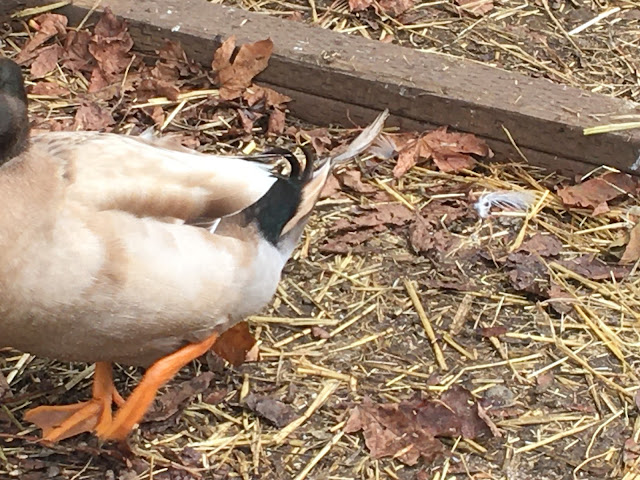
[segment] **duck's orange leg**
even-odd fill
[[[141,381],[118,411],[112,422],[97,425],[95,430],[100,439],[123,441],[134,427],[142,418],[155,398],[157,391],[183,367],[192,360],[207,352],[213,345],[218,338],[218,334],[214,334],[202,342],[188,345],[173,353],[155,362],[146,372]]]
[[[112,421],[111,409],[112,401],[119,405],[123,400],[113,385],[111,364],[107,362],[97,362],[95,368],[93,381],[92,400],[75,404],[59,406],[41,406],[27,411],[24,417],[27,421],[35,424],[43,430],[43,440],[55,442],[86,432],[90,432],[98,428],[106,428]]]

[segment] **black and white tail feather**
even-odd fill
[[[274,150],[264,153],[266,157],[277,155],[285,158],[290,164],[290,175],[286,176],[276,175],[277,179],[268,192],[259,200],[243,212],[248,217],[252,217],[256,222],[263,237],[277,247],[283,254],[288,255],[292,252],[331,172],[335,166],[345,162],[368,149],[377,139],[388,116],[388,109],[377,117],[375,121],[361,132],[345,151],[335,156],[322,159],[319,166],[314,171],[315,155],[310,147],[303,147],[305,162],[304,168],[290,151],[282,150]]]

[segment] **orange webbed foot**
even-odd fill
[[[44,441],[56,442],[86,432],[91,432],[98,428],[106,428],[112,421],[111,406],[113,401],[118,403],[122,398],[116,390],[113,384],[111,366],[108,362],[97,362],[94,374],[92,400],[75,404],[56,406],[42,406],[31,409],[26,412],[24,418],[42,429]]]
[[[213,334],[205,340],[199,343],[187,345],[174,353],[162,358],[154,363],[147,371],[138,385],[120,408],[112,422],[97,425],[95,430],[97,435],[103,440],[124,441],[134,427],[144,416],[154,399],[159,389],[172,378],[176,375],[178,371],[192,360],[207,352],[213,345],[218,338],[218,334]]]

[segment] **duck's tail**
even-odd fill
[[[313,155],[309,149],[303,148],[306,160],[303,168],[296,156],[290,151],[283,149],[276,149],[266,152],[261,156],[268,160],[277,157],[286,159],[290,166],[290,172],[288,176],[274,174],[277,178],[265,195],[241,213],[246,223],[255,222],[262,237],[274,245],[278,247],[285,225],[295,216],[298,207],[301,203],[305,187],[313,176]]]
[[[305,162],[303,167],[294,154],[287,150],[277,149],[266,152],[259,156],[267,160],[277,157],[286,159],[290,166],[290,173],[286,176],[275,175],[277,179],[266,193],[260,199],[237,215],[223,220],[222,227],[223,232],[227,223],[255,224],[263,238],[278,248],[284,258],[288,258],[294,249],[310,216],[324,186],[334,166],[343,162],[365,151],[376,139],[381,131],[388,113],[385,109],[371,125],[362,131],[343,153],[323,160],[318,168],[314,170],[315,155],[310,147],[303,147]]]
[[[290,184],[295,185],[296,193],[295,199],[296,201],[295,208],[288,209],[286,219],[279,231],[276,244],[281,252],[287,256],[291,254],[297,243],[330,174],[335,166],[346,161],[363,152],[374,142],[380,133],[388,116],[388,111],[386,110],[378,116],[374,122],[361,132],[358,136],[347,148],[344,152],[336,156],[324,159],[319,168],[313,171],[314,155],[310,149],[304,149],[306,160],[305,168],[296,180],[289,179]],[[282,209],[287,198],[283,198],[284,202],[280,204]],[[270,204],[278,209],[278,203]],[[301,170],[298,164],[297,172]],[[294,170],[292,166],[292,174]]]

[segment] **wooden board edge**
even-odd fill
[[[539,122],[547,130],[538,132],[540,137],[549,140],[555,148],[529,148],[523,141],[517,115],[513,118],[494,118],[491,125],[485,129],[481,126],[488,123],[486,113],[481,121],[465,121],[464,116],[472,116],[476,106],[470,103],[464,111],[458,102],[450,109],[458,112],[462,120],[448,123],[457,129],[477,134],[493,145],[497,153],[505,152],[513,159],[515,150],[503,141],[505,135],[502,126],[507,126],[521,149],[533,164],[551,166],[560,171],[575,172],[588,171],[601,164],[602,155],[597,152],[606,152],[611,161],[606,163],[624,171],[635,173],[631,168],[640,155],[640,134],[636,140],[632,134],[607,134],[588,140],[592,143],[581,147],[582,154],[577,156],[575,150],[571,151],[572,140],[584,141],[581,134],[576,138],[575,126]],[[273,70],[271,65],[260,78],[275,86],[279,90],[286,90],[294,100],[291,106],[293,113],[302,119],[321,124],[334,123],[344,124],[346,117],[336,114],[342,103],[344,111],[372,112],[365,121],[383,108],[388,106],[403,125],[416,124],[416,128],[442,124],[416,114],[388,104],[391,100],[402,97],[391,92],[390,96],[380,98],[380,104],[342,96],[337,98],[330,93],[305,90],[299,83],[282,81],[282,70],[288,66],[292,68],[291,77],[310,68],[318,74],[317,57],[303,61],[275,55],[279,63],[278,74],[270,75]],[[233,15],[232,19],[217,19],[206,34],[186,33],[183,28],[170,32],[149,14],[143,22],[135,4],[131,9],[135,14],[127,14],[127,9],[114,11],[131,23],[131,32],[137,47],[149,51],[159,48],[167,37],[181,40],[188,54],[203,62],[208,61],[221,40],[214,35],[218,30],[217,25],[238,23],[238,9],[217,9],[218,13]],[[63,8],[61,12],[67,14],[75,24],[85,17],[94,5],[93,0],[76,0],[75,4]],[[351,42],[350,37],[330,32],[321,31],[323,38],[341,37],[342,41]],[[239,16],[253,19],[255,24],[257,14],[241,12]],[[363,87],[380,89],[380,82],[370,82]],[[341,75],[345,72],[336,72],[327,64],[327,75]],[[160,9],[170,4],[160,0],[153,3]],[[258,34],[243,27],[242,35],[249,36]],[[324,108],[308,108],[315,103],[332,106]],[[399,85],[382,85],[392,91]],[[26,0],[26,3],[43,3],[38,0]],[[121,5],[122,1],[114,0],[115,5]],[[292,22],[281,21],[284,26]],[[281,50],[287,51],[289,45]],[[577,167],[584,163],[584,168]]]

